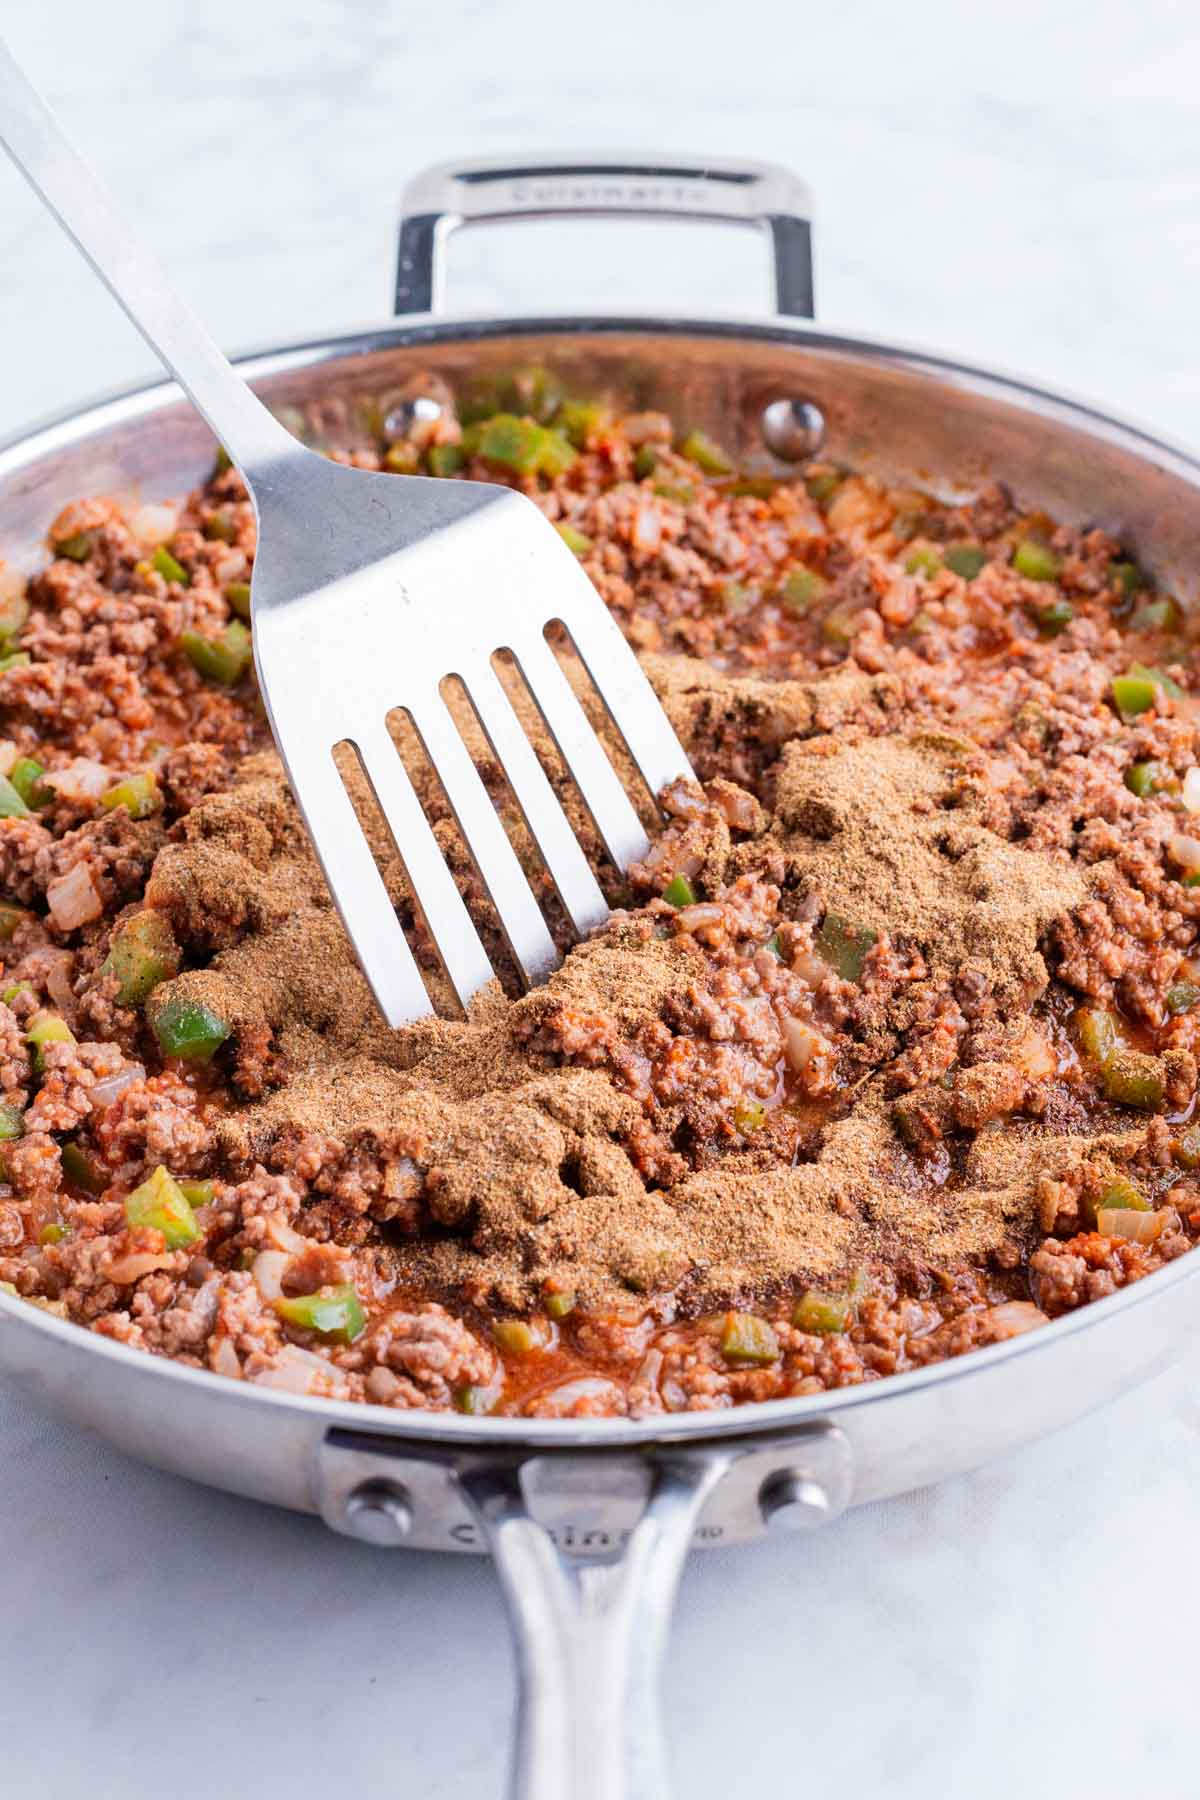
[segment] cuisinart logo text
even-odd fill
[[[525,181],[513,183],[509,189],[510,204],[516,209],[557,208],[567,207],[600,208],[626,206],[635,208],[697,210],[710,204],[711,192],[703,183],[671,182],[645,182],[614,179],[559,180],[545,182]]]

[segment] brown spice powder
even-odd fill
[[[621,916],[569,958],[541,990],[512,1002],[494,985],[477,998],[466,1021],[430,1019],[395,1034],[384,1029],[333,908],[275,759],[268,752],[245,762],[233,790],[198,804],[157,860],[147,897],[170,913],[182,942],[213,961],[158,990],[152,1009],[179,991],[204,1000],[234,1026],[242,1105],[223,1118],[219,1141],[233,1171],[298,1162],[307,1142],[335,1140],[346,1152],[327,1200],[347,1241],[362,1241],[368,1217],[389,1224],[399,1280],[449,1295],[523,1308],[550,1279],[594,1302],[676,1289],[695,1306],[748,1298],[798,1282],[822,1281],[876,1255],[945,1266],[996,1247],[1031,1224],[1038,1172],[1063,1154],[1064,1137],[1031,1134],[1000,1168],[974,1156],[960,1176],[933,1182],[896,1137],[884,1080],[874,1075],[857,1089],[850,1114],[828,1125],[813,1159],[783,1168],[746,1155],[649,1180],[639,1150],[643,1104],[609,1066],[563,1068],[538,1035],[550,1016],[589,1016],[623,1046],[694,996],[707,966],[695,938],[649,934]],[[798,919],[829,909],[886,934],[927,969],[926,992],[968,965],[1005,1005],[1027,1009],[1049,981],[1039,944],[1048,926],[1085,898],[1085,883],[1068,861],[1013,846],[989,827],[986,765],[971,743],[942,736],[879,737],[897,708],[896,683],[850,670],[821,681],[765,685],[680,660],[654,663],[656,683],[687,740],[711,747],[769,799],[761,834],[709,854],[708,884],[762,870],[783,889],[783,910]],[[389,887],[403,914],[408,903],[404,871],[380,842]],[[874,1028],[892,1042],[908,1025],[903,998]]]

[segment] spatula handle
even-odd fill
[[[247,474],[304,452],[248,388],[171,285],[158,264],[131,231],[98,178],[75,149],[55,117],[4,44],[0,40],[0,143],[86,258],[150,346],[197,407],[240,468]]]

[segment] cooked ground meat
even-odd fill
[[[521,818],[468,713],[457,715],[567,956],[539,991],[487,990],[464,1021],[444,1016],[389,1035],[374,1013],[270,746],[244,633],[256,530],[244,486],[224,461],[179,510],[82,499],[51,523],[46,567],[0,596],[0,938],[0,1279],[15,1294],[120,1341],[250,1382],[395,1406],[563,1417],[710,1408],[869,1381],[1006,1339],[1152,1272],[1200,1236],[1200,1123],[1193,1126],[1200,1028],[1200,788],[1194,636],[1178,605],[1104,532],[1056,523],[997,486],[955,506],[817,461],[793,479],[738,478],[717,447],[662,416],[558,404],[537,377],[515,380],[517,411],[461,423],[442,384],[443,411],[402,438],[330,453],[365,468],[506,480],[530,493],[576,552],[657,685],[704,783],[673,786],[643,862],[615,875],[510,670],[502,672],[615,906],[607,926],[574,948]],[[434,994],[445,996],[435,951],[357,773],[345,775]],[[439,790],[413,766],[441,843],[506,980],[504,942]]]

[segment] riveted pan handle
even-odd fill
[[[566,217],[660,217],[717,222],[755,228],[769,239],[774,266],[776,311],[781,315],[813,317],[811,195],[806,185],[784,168],[772,164],[631,153],[529,155],[434,165],[416,176],[404,190],[394,310],[399,314],[443,312],[446,239],[458,229],[477,222]]]
[[[508,1800],[669,1800],[671,1788],[660,1722],[659,1677],[676,1588],[701,1510],[733,1457],[718,1449],[651,1462],[635,1457],[591,1460],[577,1466],[594,1505],[643,1487],[644,1511],[616,1546],[566,1555],[553,1528],[533,1519],[519,1466],[502,1462],[459,1473],[459,1485],[482,1525],[506,1595],[518,1660],[518,1711]],[[549,1460],[548,1498],[562,1493],[571,1511],[580,1503],[569,1479],[570,1461]]]

